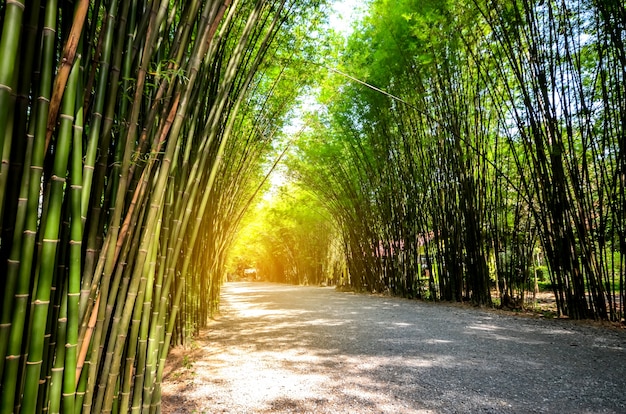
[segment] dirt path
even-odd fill
[[[330,288],[300,287],[259,283],[228,283],[223,289],[222,314],[196,341],[192,349],[175,349],[164,377],[163,413],[452,413],[481,412],[504,413],[626,413],[626,332],[577,324],[570,321],[523,318],[472,309],[391,298],[337,292]]]

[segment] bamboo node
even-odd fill
[[[69,244],[72,245],[82,245],[82,241],[81,240],[75,241],[77,240],[70,240]]]
[[[74,116],[66,114],[61,114],[59,117],[59,118],[71,121],[72,123],[74,120]]]
[[[61,240],[57,239],[45,239],[44,237],[43,242],[46,243],[57,243]]]
[[[23,11],[25,8],[25,4],[17,0],[7,0],[6,3],[7,6],[11,5],[16,6],[22,9]]]
[[[63,177],[60,177],[56,175],[52,175],[51,180],[53,181],[64,182],[67,180]]]
[[[41,365],[43,361],[41,360],[37,361],[26,361],[26,365]]]
[[[51,302],[49,300],[47,301],[36,300],[32,303],[35,305],[47,305]]]
[[[12,91],[12,88],[7,85],[3,84],[0,84],[0,90],[4,90],[8,92],[9,93],[13,92]]]
[[[20,355],[8,355],[4,358],[7,360],[13,360],[18,359],[22,356]]]

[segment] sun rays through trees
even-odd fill
[[[304,40],[301,27],[319,13],[323,2],[279,0],[167,1],[43,1],[3,3],[0,80],[0,118],[2,167],[0,181],[2,318],[0,326],[0,412],[159,412],[162,367],[171,343],[183,343],[203,325],[216,306],[225,254],[241,215],[263,182],[263,161],[273,149],[271,142],[304,79],[298,67],[287,67],[288,59]],[[278,45],[292,43],[293,50]]]
[[[330,7],[327,0],[74,0],[13,0],[0,3],[0,362],[0,413],[159,412],[163,368],[170,346],[188,343],[218,307],[221,281],[247,269],[268,280],[302,284],[338,284],[355,290],[434,300],[469,301],[477,306],[527,306],[541,284],[552,291],[559,316],[624,321],[626,263],[626,137],[626,9],[621,0],[523,0],[508,2],[485,0],[373,0],[360,7],[352,30],[335,31],[326,22]],[[281,190],[270,177],[279,168],[286,179]]]

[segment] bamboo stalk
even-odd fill
[[[43,242],[41,254],[41,265],[37,282],[37,288],[34,294],[32,321],[32,326],[30,333],[24,383],[24,395],[22,401],[22,412],[28,413],[35,412],[35,406],[37,399],[38,384],[43,360],[43,345],[48,309],[50,302],[50,289],[54,275],[56,259],[56,251],[59,240],[59,225],[65,190],[65,179],[72,139],[72,132],[78,82],[80,71],[79,65],[75,64],[70,75],[71,79],[67,86],[66,97],[63,101],[60,127],[55,149],[55,156],[51,182],[50,201],[46,214],[47,221],[43,233]],[[68,300],[68,312],[71,308],[69,302]],[[73,383],[69,386],[74,387]]]
[[[61,102],[66,86],[70,72],[73,67],[76,52],[82,32],[84,23],[87,15],[89,2],[88,0],[82,0],[76,5],[72,27],[67,40],[65,44],[61,60],[61,65],[57,73],[54,83],[52,95],[49,106],[48,121],[46,136],[46,153],[57,122],[57,116]]]
[[[58,319],[58,330],[56,336],[57,339],[54,365],[51,371],[51,378],[49,384],[49,388],[48,401],[46,405],[48,412],[52,414],[60,413],[63,388],[63,376],[65,357],[65,344],[67,328],[67,292],[64,291]]]
[[[48,98],[52,83],[51,74],[53,65],[54,37],[54,29],[56,21],[56,0],[51,0],[47,2],[44,20],[44,29],[43,33],[40,86],[35,119],[33,153],[29,169],[29,174],[25,174],[29,181],[23,182],[24,190],[27,194],[27,200],[24,206],[25,223],[19,259],[14,262],[19,271],[18,281],[15,289],[12,319],[4,368],[2,393],[0,404],[0,413],[12,413],[15,405],[19,405],[19,401],[17,394],[21,388],[21,380],[18,374],[19,363],[21,357],[23,336],[26,329],[26,318],[31,280],[31,274],[37,227],[37,212],[39,201],[40,185],[43,168],[43,161],[45,153],[45,128],[48,106]]]
[[[20,39],[20,35],[25,5],[23,1],[17,0],[7,1],[0,43],[0,54],[3,58],[0,67],[0,131],[6,131],[10,113],[9,109],[11,98],[16,80],[15,68],[18,67],[17,62]],[[2,141],[0,141],[0,160],[8,159],[7,154],[3,154],[4,150],[9,144],[5,144],[6,134],[0,134]],[[4,198],[5,187],[0,187],[0,201]]]

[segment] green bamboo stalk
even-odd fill
[[[9,104],[4,115],[8,118],[4,123],[4,127],[3,138],[0,142],[3,146],[0,150],[0,222],[0,231],[2,231],[2,224],[4,221],[5,201],[5,197],[8,192],[7,187],[8,175],[10,164],[11,148],[13,143],[15,108],[15,95],[11,94],[8,104]]]
[[[11,323],[15,291],[18,282],[20,249],[22,245],[22,237],[26,212],[26,202],[28,191],[28,184],[30,176],[30,169],[26,168],[22,177],[22,184],[20,188],[19,200],[17,206],[16,224],[14,230],[14,234],[13,241],[7,262],[7,275],[2,308],[2,318],[0,322],[0,379],[3,372],[5,359],[11,328]],[[29,132],[27,135],[27,140],[25,154],[25,159],[29,161],[31,158],[33,146],[33,134]],[[30,125],[34,126],[34,122]]]
[[[0,377],[1,379],[3,369],[9,330],[10,328],[10,320],[14,291],[16,280],[16,269],[11,269],[13,266],[10,261],[7,264],[7,274],[0,277],[0,282],[5,286],[5,290],[3,294],[4,301],[0,313]],[[3,227],[4,217],[5,193],[10,192],[5,190],[7,182],[10,163],[9,157],[11,150],[13,128],[14,106],[12,105],[6,111],[10,121],[5,123],[5,132],[4,149],[0,149],[0,153],[3,158],[0,167],[0,236],[4,231]],[[14,243],[19,243],[21,238],[16,232],[20,230],[19,221],[14,230]],[[0,268],[3,269],[3,263]]]
[[[39,380],[43,359],[43,346],[46,330],[46,323],[50,301],[50,289],[55,272],[56,252],[59,239],[59,226],[65,190],[65,179],[71,146],[77,89],[80,72],[80,66],[76,63],[72,68],[62,104],[60,125],[56,145],[50,192],[50,202],[46,214],[47,219],[43,233],[43,241],[41,255],[41,263],[33,305],[32,326],[28,346],[29,350],[25,372],[24,387],[24,392],[22,400],[22,413],[35,413]]]
[[[93,186],[90,191],[83,190],[82,213],[90,212],[90,221],[87,232],[87,245],[81,291],[80,314],[84,320],[89,319],[87,315],[90,297],[93,302],[92,288],[94,273],[102,273],[97,271],[97,261],[98,251],[102,248],[100,239],[102,234],[106,215],[104,211],[105,205],[102,205],[100,198],[103,192],[105,180],[108,170],[110,141],[112,137],[111,131],[114,118],[117,113],[124,125],[123,118],[127,112],[128,103],[126,99],[122,99],[119,105],[115,99],[109,99],[105,111],[103,127],[103,138],[100,143],[100,156],[96,166],[95,179],[84,176],[84,182],[91,182]],[[124,42],[119,42],[116,48],[111,69],[110,92],[111,97],[118,96],[120,85],[119,76],[123,76],[122,92],[127,88],[130,76],[130,63],[127,58],[124,62],[123,69],[124,73],[120,74],[123,58],[131,53],[132,40],[125,49]],[[124,2],[120,19],[119,29],[116,36],[118,40],[131,35],[135,24],[135,11],[137,1],[132,1],[133,8],[130,12],[130,21],[126,24],[129,14],[130,2]],[[108,188],[116,188],[116,182],[113,178],[109,183]],[[92,202],[85,196],[91,192]],[[116,176],[114,167],[111,173],[112,177]],[[91,165],[89,160],[85,162],[86,166]],[[84,173],[88,173],[90,169],[86,168]],[[123,146],[115,145],[116,149]],[[117,165],[116,159],[113,165]]]
[[[111,76],[113,82],[111,92],[109,86],[108,79],[111,74],[110,68],[111,64],[111,57],[114,43],[115,25],[117,15],[118,1],[112,1],[106,16],[106,30],[103,43],[103,49],[99,63],[99,78],[98,78],[91,118],[89,122],[90,127],[86,150],[82,184],[83,188],[81,204],[81,213],[86,218],[89,207],[89,202],[91,194],[91,188],[98,147],[101,131],[102,115],[108,98],[108,103],[116,102],[116,93],[118,86],[115,77]],[[123,24],[120,29],[123,30]]]
[[[37,32],[40,16],[39,0],[33,1],[27,10],[28,15],[23,28],[24,37],[20,48],[21,52],[19,74],[33,74],[33,76],[19,76],[17,93],[16,124],[12,139],[14,143],[10,154],[6,151],[2,151],[2,171],[0,175],[0,188],[4,188],[6,181],[11,175],[11,184],[0,196],[0,214],[0,237],[6,240],[12,239],[11,248],[4,250],[0,256],[0,260],[6,260],[6,269],[4,263],[0,263],[0,273],[4,268],[7,272],[0,277],[0,281],[4,287],[3,299],[0,317],[0,379],[2,378],[10,327],[14,291],[18,272],[19,250],[21,246],[21,239],[24,226],[25,202],[26,197],[25,186],[19,184],[23,182],[27,183],[29,169],[24,167],[29,165],[32,153],[32,140],[35,122],[27,122],[30,117],[35,118],[34,113],[28,113],[30,101],[31,82],[37,84],[38,76],[33,71],[36,54],[32,53],[36,46]],[[10,168],[5,175],[5,163]]]
[[[17,93],[16,126],[13,132],[11,154],[2,149],[2,171],[0,175],[0,188],[5,188],[7,180],[11,175],[11,182],[6,191],[0,191],[0,237],[7,241],[12,239],[12,243],[8,243],[11,247],[0,254],[0,271],[5,270],[5,274],[0,277],[0,281],[4,287],[3,299],[0,317],[0,379],[2,378],[10,328],[13,299],[19,263],[19,252],[24,225],[26,190],[26,186],[18,184],[28,182],[29,169],[24,167],[29,165],[32,153],[32,140],[35,122],[27,122],[30,117],[35,118],[35,113],[28,113],[30,101],[31,82],[37,83],[38,77],[33,71],[36,54],[30,52],[36,48],[37,28],[40,17],[39,0],[35,0],[27,11],[28,16],[24,23],[20,62],[19,74],[33,74],[33,76],[19,76]],[[6,165],[10,170],[4,172]]]
[[[145,376],[146,364],[147,340],[151,315],[152,301],[152,297],[154,286],[158,248],[158,243],[154,242],[149,255],[150,260],[146,262],[147,268],[145,271],[147,275],[142,303],[142,310],[136,313],[134,317],[139,328],[137,331],[137,355],[138,355],[134,382],[133,387],[132,412],[139,412],[142,407],[142,394],[145,391],[143,381]],[[154,240],[158,240],[162,229],[162,218],[157,225],[157,233]],[[128,385],[126,390],[129,396],[131,383],[130,378],[128,374]],[[123,401],[121,405],[125,413],[128,404]],[[127,364],[127,372],[131,370],[133,364]],[[141,321],[137,320],[139,312],[141,315]]]
[[[47,407],[48,412],[51,414],[60,413],[63,383],[63,377],[65,357],[65,344],[67,328],[67,293],[64,289],[58,320],[58,330],[55,336],[57,341],[56,346],[56,353],[54,359],[54,364],[51,370],[51,377],[48,385],[49,389]]]
[[[132,262],[126,263],[127,257],[134,258],[134,253],[130,252],[132,246],[136,246],[139,241],[135,240],[141,232],[130,232],[130,238],[126,236],[128,228],[135,228],[139,217],[143,210],[134,208],[143,198],[143,188],[137,188],[136,194],[131,205],[118,242],[118,246],[113,247],[115,258],[118,263],[114,278],[106,277],[100,282],[105,263],[106,255],[113,240],[108,234],[97,266],[89,297],[95,299],[98,288],[100,288],[100,294],[92,311],[88,305],[85,316],[90,315],[89,324],[84,317],[79,337],[79,342],[84,350],[86,344],[82,341],[86,341],[89,346],[93,346],[92,342],[100,344],[101,338],[106,337],[109,330],[111,313],[118,299],[122,303],[125,296],[125,289],[127,288],[128,278],[124,278],[123,290],[118,294],[120,282],[126,266],[132,266]],[[92,381],[85,394],[85,406],[91,407],[94,387],[97,381]],[[91,354],[90,369],[95,370],[102,350],[102,345],[96,345],[99,351]],[[92,319],[96,318],[95,332],[90,340],[86,335],[88,331],[94,329]],[[106,352],[107,358],[103,363],[106,368],[110,360],[110,352]],[[117,328],[117,324],[113,324],[113,332],[109,334],[114,336]],[[101,399],[97,399],[95,407],[99,410]],[[98,302],[104,303],[101,307],[96,306]],[[94,376],[96,370],[89,375]],[[114,317],[119,320],[119,314]]]
[[[112,404],[121,367],[121,357],[125,347],[127,338],[127,332],[136,302],[140,296],[139,287],[140,289],[144,267],[150,246],[153,241],[154,232],[145,232],[142,237],[135,261],[135,267],[131,277],[129,287],[123,307],[120,320],[116,323],[119,334],[110,343],[114,344],[110,367],[107,374],[106,388],[103,394],[103,400],[102,412],[111,412],[112,408]],[[162,201],[163,187],[163,180],[158,180],[155,190],[155,194],[151,201],[146,220],[146,228],[155,229],[160,202]],[[172,140],[167,146],[173,149],[175,145]],[[166,151],[166,159],[168,151]]]
[[[126,91],[132,90],[132,79],[135,69],[133,69],[135,40],[139,41],[142,37],[141,31],[137,29],[137,15],[138,1],[134,0],[131,5],[129,22],[127,31],[125,37],[124,55],[121,72],[122,80],[122,96],[124,96],[120,104],[120,111],[122,122],[122,127],[120,132],[124,137],[128,132],[128,119],[130,114],[128,109],[131,103],[125,96]],[[114,155],[113,167],[110,173],[110,187],[112,187],[110,200],[116,200],[119,186],[119,180],[123,163],[125,147],[124,145],[117,145]],[[114,215],[114,203],[111,203],[111,216]],[[148,14],[145,15],[144,21],[148,20]],[[149,9],[153,6],[147,5]]]
[[[142,380],[143,386],[143,400],[142,411],[146,410],[150,411],[152,403],[153,384],[158,364],[158,352],[163,340],[163,325],[160,323],[161,319],[159,312],[165,307],[164,302],[167,300],[161,296],[165,273],[167,268],[166,263],[168,256],[173,256],[173,252],[167,248],[164,248],[159,263],[159,270],[155,284],[154,299],[153,307],[150,323],[145,360],[145,367]],[[173,187],[169,186],[164,208],[164,218],[165,222],[172,222]],[[171,237],[171,230],[168,226],[161,229],[165,236],[162,241],[167,246],[168,241]]]
[[[71,208],[70,215],[71,219],[70,226],[71,237],[70,244],[69,276],[67,298],[68,316],[67,335],[63,385],[63,408],[64,412],[70,413],[75,411],[75,390],[78,380],[76,372],[78,353],[78,339],[81,316],[79,312],[79,306],[81,282],[82,257],[83,219],[81,208],[81,196],[83,180],[82,174],[83,170],[82,156],[83,122],[82,106],[84,101],[83,96],[79,93],[76,97],[77,108],[73,130],[73,143],[70,174],[71,184],[69,197]],[[80,70],[76,79],[69,78],[68,82],[75,82],[79,84],[77,90],[81,92],[80,83]],[[80,60],[80,54],[77,58],[79,64]]]
[[[32,158],[29,168],[29,174],[25,174],[29,181],[24,181],[24,191],[28,193],[25,205],[25,223],[19,260],[11,262],[19,271],[15,290],[13,312],[2,382],[3,386],[0,404],[0,414],[13,412],[20,387],[20,379],[18,375],[18,371],[21,355],[28,303],[34,250],[36,237],[40,187],[45,151],[45,126],[47,122],[48,103],[52,82],[53,65],[57,4],[56,0],[49,0],[46,5],[43,34],[40,84],[34,129],[35,133]]]
[[[59,326],[63,328],[66,332],[67,321],[66,317],[67,313],[67,306],[65,297],[67,294],[67,261],[69,246],[65,241],[69,240],[69,204],[65,200],[62,207],[62,222],[60,226],[59,240],[64,241],[58,244],[56,255],[56,264],[51,286],[50,304],[48,311],[46,328],[43,345],[43,350],[40,379],[39,382],[39,391],[37,395],[38,403],[37,401],[36,412],[42,412],[46,406],[49,400],[50,383],[58,347],[58,345],[64,346],[63,351],[65,353],[65,331],[61,339],[57,339]],[[65,312],[65,319],[61,320],[63,325],[59,324],[61,311]],[[65,305],[65,309],[61,308]]]
[[[158,27],[160,26],[165,14],[167,4],[167,0],[161,0],[161,4],[157,5],[155,1],[150,12],[150,22],[145,40],[141,64],[138,71],[134,98],[128,128],[125,139],[125,146],[119,182],[117,184],[113,215],[110,222],[111,224],[109,231],[113,240],[116,242],[119,234],[122,212],[127,188],[129,184],[129,172],[138,126],[141,109],[147,71],[149,66],[158,33],[157,32]],[[112,274],[115,259],[114,254],[115,242],[109,248],[107,253],[104,271],[106,275]]]
[[[129,407],[128,404],[130,393],[130,386],[132,383],[131,375],[133,367],[133,362],[135,358],[137,343],[133,340],[135,332],[138,332],[139,324],[141,317],[141,313],[143,309],[136,309],[143,307],[137,306],[134,311],[133,320],[133,325],[131,328],[130,342],[126,352],[127,356],[124,364],[125,372],[122,381],[122,393],[120,405],[122,411],[127,411]],[[146,294],[145,287],[145,280],[141,280],[140,289],[138,296],[138,300]],[[120,312],[116,315],[116,319],[119,320],[121,316],[121,311],[122,307],[120,305]],[[149,271],[147,262],[144,266],[144,272]]]
[[[7,2],[6,6],[2,32],[0,40],[0,54],[3,58],[0,64],[0,131],[4,131],[0,136],[0,159],[6,159],[2,152],[5,148],[5,141],[7,137],[4,133],[6,130],[9,119],[11,102],[12,98],[14,84],[17,78],[16,68],[18,68],[17,61],[19,47],[22,22],[25,5],[24,1],[16,0],[11,2]],[[0,200],[4,200],[5,187],[0,187]],[[0,215],[0,222],[3,216]]]
[[[120,330],[119,322],[121,318],[129,287],[131,275],[128,269],[133,267],[139,246],[142,233],[138,231],[127,238],[121,251],[119,261],[113,279],[108,278],[103,281],[101,290],[102,294],[101,301],[106,305],[101,305],[97,317],[97,323],[93,341],[99,352],[93,352],[90,367],[93,371],[88,375],[92,378],[96,378],[96,372],[101,372],[96,381],[90,383],[86,393],[85,405],[90,408],[84,412],[101,412],[104,401],[104,394],[110,369],[112,364],[115,341],[111,340],[105,342],[107,337],[112,338],[117,337]],[[145,215],[145,207],[139,208],[135,214],[134,219],[141,218]],[[138,224],[136,221],[130,224],[134,227]],[[93,390],[97,386],[97,393]],[[104,352],[104,359],[101,358]]]

